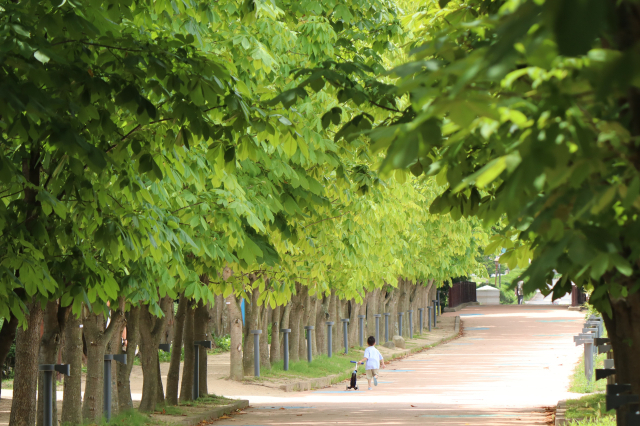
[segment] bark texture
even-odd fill
[[[272,312],[272,332],[270,350],[270,363],[273,364],[281,360],[281,355],[280,344],[281,340],[280,337],[281,319],[283,307],[281,306],[276,306]]]
[[[209,310],[206,304],[202,301],[200,301],[194,313],[194,340],[197,341],[211,340],[211,336],[209,336],[209,320],[210,322]],[[207,350],[205,347],[199,346],[199,395],[200,397],[208,395],[207,377]]]
[[[118,406],[119,413],[133,408],[130,386],[130,377],[134,362],[136,349],[139,341],[139,318],[140,308],[137,306],[132,306],[129,312],[125,314],[126,319],[127,345],[126,344],[127,364],[125,365],[116,362],[117,378]]]
[[[194,378],[193,371],[195,353],[194,352],[194,317],[195,311],[191,302],[189,302],[186,312],[183,332],[184,352],[184,358],[180,391],[180,402],[185,402],[193,400],[193,382]]]
[[[57,299],[47,303],[43,316],[43,333],[40,340],[39,355],[38,364],[57,364],[60,347],[62,342],[63,332],[67,318],[72,307],[60,308]],[[38,399],[37,416],[36,425],[43,426],[44,402],[42,396],[44,392],[44,372],[39,372],[38,377]],[[58,419],[57,406],[55,399],[52,408],[52,419]]]
[[[16,334],[16,359],[15,376],[13,386],[13,397],[9,422],[9,426],[33,426],[36,421],[36,398],[38,373],[39,337],[39,329],[43,316],[43,311],[39,302],[33,298],[27,306],[29,312],[27,316],[27,328],[18,328]]]
[[[242,350],[242,334],[243,328],[241,311],[235,296],[233,293],[227,297],[225,302],[228,310],[230,324],[229,328],[230,334],[230,380],[242,381],[244,377]]]
[[[61,424],[82,424],[82,400],[81,396],[82,356],[82,337],[81,320],[72,313],[71,313],[67,319],[64,330],[64,345],[62,362],[70,365],[70,376],[64,376],[63,390],[64,394],[62,409],[61,420]]]
[[[103,391],[104,369],[104,356],[107,344],[111,338],[113,332],[120,329],[122,323],[125,319],[123,310],[124,304],[124,298],[119,301],[120,309],[111,311],[111,320],[108,327],[105,327],[106,323],[105,317],[102,313],[96,314],[89,312],[86,306],[84,309],[83,328],[87,345],[87,366],[86,383],[83,404],[82,415],[84,421],[92,421],[96,422],[101,420],[103,413]]]
[[[170,366],[168,371],[165,401],[166,405],[178,405],[178,393],[180,374],[180,367],[183,348],[183,338],[184,326],[187,308],[189,303],[183,293],[179,299],[178,308],[174,320],[174,339],[172,343],[171,350]]]

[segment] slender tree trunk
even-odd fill
[[[117,377],[118,401],[118,411],[122,412],[133,408],[130,385],[130,376],[134,363],[136,350],[139,340],[139,318],[140,308],[137,306],[131,306],[130,311],[126,314],[127,348],[126,346],[127,361],[127,365],[116,363]]]
[[[616,381],[620,384],[632,384],[632,394],[640,395],[640,364],[639,360],[640,346],[640,304],[640,293],[630,293],[626,298],[610,298],[613,317],[603,313],[603,317],[613,351]],[[618,411],[618,424],[627,425],[626,418],[630,406],[622,406]]]
[[[330,295],[324,295],[321,304],[319,304],[316,314],[316,354],[325,354],[327,351],[327,327],[326,323],[329,319]]]
[[[301,302],[303,305],[303,312],[300,326],[300,330],[299,355],[300,359],[304,360],[307,358],[307,354],[306,331],[304,327],[311,324],[311,304],[309,292],[309,288],[306,286],[302,286]]]
[[[44,321],[43,334],[40,340],[39,355],[38,364],[57,364],[59,350],[62,340],[62,335],[67,317],[70,311],[70,307],[66,308],[59,308],[58,300],[48,301],[44,314]],[[38,397],[37,417],[36,424],[39,426],[43,426],[44,402],[44,398]],[[44,395],[44,372],[39,372],[38,385],[38,396]],[[52,418],[57,420],[57,404],[53,404],[52,409]]]
[[[194,378],[193,371],[195,353],[194,348],[194,315],[195,313],[191,301],[187,308],[185,318],[183,335],[184,349],[184,359],[182,373],[182,378],[180,392],[180,402],[187,402],[193,400],[193,382]]]
[[[242,348],[242,336],[243,328],[241,311],[236,298],[232,292],[226,299],[225,305],[226,305],[229,318],[230,350],[230,380],[241,381],[244,379]]]
[[[9,318],[5,318],[5,320],[3,323],[2,329],[0,329],[0,366],[4,365],[7,356],[10,351],[11,346],[15,340],[18,322],[17,317],[11,316]],[[1,396],[1,390],[2,374],[0,374],[0,398]]]
[[[291,331],[290,336],[290,361],[298,361],[300,358],[300,336],[302,323],[302,319],[304,312],[304,305],[301,297],[302,289],[300,283],[296,283],[296,294],[292,298],[292,312],[290,318],[290,327]]]
[[[272,331],[270,351],[270,361],[271,365],[281,360],[281,355],[280,346],[281,342],[280,335],[280,328],[282,328],[280,323],[282,314],[282,306],[276,306],[272,312]]]
[[[71,312],[66,322],[64,330],[64,340],[63,363],[70,364],[70,376],[63,376],[64,383],[63,388],[64,394],[61,419],[62,424],[78,425],[82,424],[82,400],[81,393],[82,361],[82,335],[81,320]]]
[[[312,345],[312,355],[315,356],[318,354],[318,338],[323,331],[323,328],[319,329],[316,325],[317,321],[318,312],[322,310],[322,294],[317,294],[311,298],[311,311],[309,317],[309,324],[315,327],[314,331],[311,333]]]
[[[170,365],[167,377],[167,384],[165,401],[167,405],[178,405],[178,392],[180,373],[180,366],[183,348],[183,336],[186,311],[189,303],[184,294],[181,294],[178,305],[178,309],[174,321],[174,340],[172,343]]]
[[[269,304],[265,304],[261,307],[261,311],[260,325],[262,332],[260,340],[260,358],[261,368],[267,369],[271,368],[269,353],[268,330],[269,320],[268,322],[269,312]]]
[[[342,327],[338,313],[338,308],[339,300],[337,297],[335,289],[331,290],[329,309],[329,322],[334,322],[334,326],[332,328],[332,351],[337,352],[339,348],[341,343],[341,339],[340,339]]]
[[[124,318],[123,310],[124,304],[124,299],[120,299],[120,310],[111,310],[111,320],[108,327],[104,328],[106,324],[105,317],[102,313],[99,314],[89,313],[85,306],[85,314],[83,322],[83,328],[87,344],[87,369],[85,391],[84,395],[82,416],[84,421],[92,421],[97,422],[102,419],[103,411],[103,391],[104,369],[104,357],[107,344],[115,330],[120,328]]]
[[[119,411],[119,402],[118,371],[118,367],[120,363],[116,361],[112,361],[111,378],[104,377],[104,380],[110,380],[111,382],[112,395],[111,412],[112,417],[118,415]],[[123,321],[120,327],[113,332],[111,338],[106,347],[106,354],[122,354],[122,332],[125,325],[125,321]]]
[[[16,335],[16,347],[15,351],[16,357],[15,376],[13,384],[13,397],[9,422],[9,426],[34,426],[36,419],[36,400],[38,369],[39,327],[42,321],[43,313],[40,303],[34,298],[28,303],[27,328],[18,327]]]
[[[245,303],[245,316],[244,333],[245,337],[244,342],[243,359],[245,375],[248,375],[254,371],[254,338],[250,331],[259,329],[260,309],[258,306],[258,300],[260,293],[257,287],[252,290],[251,304]],[[255,281],[254,277],[250,275],[250,281],[251,285]]]
[[[380,289],[375,289],[369,293],[369,297],[367,298],[366,309],[366,336],[375,336],[375,319],[374,314],[380,314],[378,307],[379,303],[378,301],[380,293]],[[380,342],[376,342],[377,345]]]
[[[194,314],[194,340],[198,341],[211,340],[211,339],[208,333],[210,316],[207,305],[202,301],[200,300]],[[203,397],[208,395],[207,376],[207,350],[205,347],[199,346],[199,397]]]
[[[213,321],[215,332],[215,337],[222,337],[225,333],[224,334],[223,318],[223,314],[225,310],[225,301],[223,295],[215,295],[215,302],[214,306],[215,314]]]
[[[164,332],[168,312],[172,307],[172,300],[168,295],[160,300],[160,306],[164,315],[161,317],[156,317],[152,314],[146,308],[142,308],[140,312],[140,326],[139,330],[140,340],[140,356],[143,373],[143,387],[141,403],[140,402],[139,411],[144,412],[151,412],[155,410],[157,404],[164,402],[164,395],[162,392],[162,383],[159,371],[158,347]],[[163,400],[158,400],[159,396]]]
[[[289,329],[291,324],[290,317],[293,306],[291,302],[289,302],[284,306],[282,316],[280,328],[283,329]],[[280,345],[280,357],[282,358],[284,355],[284,340],[282,337]],[[290,345],[290,339],[289,342]]]

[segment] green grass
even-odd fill
[[[605,399],[605,394],[595,394],[593,395],[588,395],[579,399],[567,400],[566,403],[566,410],[565,417],[568,419],[572,419],[590,417],[602,417],[608,414],[613,414],[614,411],[607,413]]]
[[[1,388],[4,389],[13,389],[13,379],[3,379]]]
[[[605,416],[607,417],[593,418],[587,419],[580,421],[573,421],[568,424],[571,426],[616,426],[616,416]]]
[[[351,349],[349,354],[345,355],[341,353],[334,353],[331,359],[324,355],[319,355],[315,357],[311,363],[304,360],[289,363],[289,371],[284,371],[282,361],[273,364],[270,369],[261,369],[261,378],[276,378],[299,377],[312,378],[323,377],[334,374],[343,375],[348,379],[349,375],[346,371],[356,366],[350,363],[350,360],[359,361],[363,355]],[[364,372],[364,366],[358,366],[358,372]]]
[[[572,376],[569,391],[575,393],[587,393],[600,392],[606,390],[606,379],[595,381],[595,371],[593,375],[591,382],[587,382],[584,373],[584,359],[582,358],[576,367]],[[595,359],[595,368],[604,368],[604,359],[606,359],[606,354],[600,354]]]
[[[115,416],[108,422],[103,418],[100,422],[89,421],[84,423],[87,426],[124,426],[122,425],[133,426],[158,425],[163,424],[153,419],[148,415],[141,413],[136,410],[127,410]],[[70,426],[67,422],[61,425],[64,426]]]

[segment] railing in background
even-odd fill
[[[455,307],[463,303],[473,302],[477,302],[476,293],[476,282],[459,282],[454,284],[449,290],[449,307]]]

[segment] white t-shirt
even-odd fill
[[[376,369],[380,369],[380,361],[383,360],[383,357],[379,351],[373,346],[368,346],[364,353],[364,357],[367,358],[365,369],[367,370]]]

